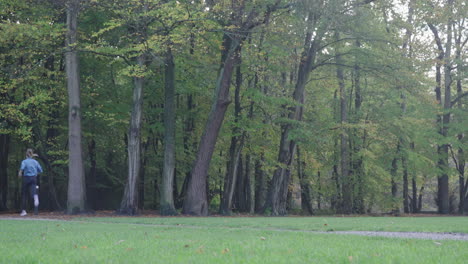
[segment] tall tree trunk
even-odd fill
[[[84,170],[83,165],[81,135],[81,104],[80,100],[79,69],[79,63],[76,49],[77,39],[77,35],[78,15],[80,7],[80,0],[71,0],[67,2],[67,24],[66,47],[66,69],[69,105],[69,171],[68,190],[67,213],[72,214],[80,213],[85,211],[86,199],[86,194]]]
[[[447,139],[448,136],[448,128],[450,121],[451,97],[451,84],[452,80],[451,75],[451,69],[452,65],[450,60],[452,44],[452,16],[453,0],[447,0],[448,6],[450,11],[447,26],[447,34],[446,45],[444,55],[444,86],[445,90],[444,99],[444,113],[442,119],[442,136]],[[442,172],[438,179],[438,191],[439,213],[444,214],[448,214],[450,210],[449,205],[449,190],[448,167],[448,150],[449,146],[447,143],[442,145],[439,160],[439,166]]]
[[[392,161],[391,174],[391,182],[392,202],[392,213],[395,214],[399,214],[400,211],[397,200],[398,200],[397,195],[397,174],[398,166],[397,161],[398,163],[399,148],[400,148],[398,143],[397,150],[395,156]]]
[[[334,138],[333,155],[333,162],[334,160],[332,171],[332,180],[334,184],[335,190],[335,194],[331,198],[330,204],[332,209],[336,212],[340,211],[342,206],[342,186],[338,171],[338,163],[340,159],[339,156],[338,146],[339,142],[338,138]],[[338,96],[338,90],[335,90],[334,94],[333,107],[333,112],[334,122],[338,122],[340,118]]]
[[[287,193],[287,186],[289,182],[289,168],[293,160],[296,144],[293,140],[289,139],[289,134],[293,127],[291,124],[284,124],[282,128],[281,138],[278,157],[278,161],[281,165],[276,168],[269,186],[267,198],[263,211],[265,212],[269,211],[273,215],[282,215],[286,214],[285,202]],[[304,50],[301,57],[301,62],[298,70],[297,79],[293,96],[293,100],[299,105],[289,108],[288,120],[302,121],[302,119],[305,87],[307,83],[315,61],[317,51],[319,47],[322,35],[319,31],[312,42],[312,32],[307,32],[304,45]]]
[[[403,203],[404,213],[410,213],[409,204],[409,193],[408,170],[408,164],[407,151],[406,153],[407,147],[407,142],[404,142],[403,138],[400,136],[399,142],[403,149],[403,154],[401,158],[403,171]],[[403,42],[402,48],[405,57],[410,58],[411,56],[411,41],[413,21],[413,16],[414,10],[413,6],[414,4],[414,0],[410,0],[408,3],[408,11],[407,26],[406,30],[404,44]],[[401,104],[402,116],[406,115],[407,101],[406,95],[404,90],[402,88],[401,95]]]
[[[465,168],[466,162],[465,155],[463,147],[459,147],[457,151],[458,168],[457,168],[459,175],[459,205],[458,210],[461,215],[465,212],[465,208],[468,201],[467,192],[468,186],[468,182],[465,182]],[[460,23],[459,25],[458,31],[454,30],[456,32],[455,45],[456,49],[455,54],[455,59],[457,62],[457,78],[456,82],[457,92],[457,98],[461,98],[463,95],[462,83],[463,73],[463,65],[461,53],[463,48],[462,44],[463,30],[463,24]],[[458,142],[462,143],[465,136],[463,132],[462,132],[457,135]],[[460,99],[457,104],[458,107],[461,111],[463,108],[463,104]],[[459,122],[462,123],[464,118],[458,117]]]
[[[143,95],[144,77],[134,77],[134,83],[133,96],[132,109],[128,139],[128,177],[120,207],[118,211],[122,214],[133,215],[138,214],[138,184],[141,162],[141,131],[143,99]],[[145,55],[141,54],[137,59],[137,63],[140,68],[143,68],[145,61]]]
[[[435,26],[430,23],[427,24],[433,33],[437,46],[438,50],[438,54],[436,62],[436,85],[435,90],[436,100],[439,105],[443,104],[442,103],[441,89],[442,87],[442,73],[441,75],[442,62],[444,59],[444,51],[441,40],[438,34],[438,31]],[[438,159],[438,169],[443,170],[444,161],[442,155],[443,153],[442,148],[439,144],[437,147]],[[438,176],[438,185],[437,204],[440,213],[441,205],[441,190],[442,192],[441,176]],[[439,126],[439,133],[443,136],[442,121],[442,116],[437,114],[437,123]],[[448,201],[447,203],[447,209],[448,207]],[[447,197],[448,199],[448,194]]]
[[[412,193],[411,208],[411,212],[413,213],[417,213],[418,211],[418,206],[417,208],[418,203],[417,186],[416,177],[416,173],[413,173],[412,180]],[[410,143],[412,144],[410,146],[412,151],[414,151],[414,143]]]
[[[8,161],[9,153],[10,139],[10,135],[6,134],[0,134],[0,211],[8,210],[7,206],[8,192]]]
[[[348,121],[347,105],[344,74],[342,66],[343,62],[340,54],[340,50],[337,48],[335,58],[337,64],[336,71],[339,86],[340,106],[340,113],[341,135],[340,155],[341,181],[343,185],[343,202],[342,213],[348,214],[352,213],[352,182],[349,173],[349,141],[348,130],[349,129],[345,128]],[[338,33],[336,33],[336,39],[339,39]]]
[[[196,146],[192,146],[189,140],[191,135],[192,135],[195,128],[195,124],[194,119],[192,115],[192,111],[195,107],[193,100],[193,95],[189,94],[187,97],[187,111],[189,116],[185,120],[183,141],[184,143],[184,154],[191,157],[192,149],[196,149]],[[191,176],[191,172],[189,169],[185,174],[184,180],[178,197],[175,203],[176,209],[181,209],[186,196],[187,191]]]
[[[229,94],[230,83],[236,60],[236,55],[240,42],[238,39],[234,39],[224,48],[228,51],[219,74],[214,100],[208,118],[199,146],[195,162],[191,173],[191,177],[187,191],[187,195],[183,207],[183,213],[193,215],[208,215],[208,209],[206,187],[207,175],[216,142],[227,108],[230,103]]]
[[[356,135],[352,138],[354,144],[351,144],[354,146],[352,150],[353,154],[352,165],[352,170],[353,176],[356,180],[357,188],[357,192],[354,198],[354,210],[356,213],[363,214],[365,213],[364,204],[364,181],[363,158],[360,152],[365,142],[358,139],[360,139],[358,134],[359,130],[355,129]],[[354,103],[355,109],[355,116],[354,121],[357,125],[360,123],[362,114],[361,113],[362,98],[361,87],[361,71],[360,67],[357,63],[357,57],[356,62],[353,69],[354,77],[354,83],[355,99]],[[361,48],[361,44],[358,39],[355,43],[357,49]]]
[[[240,130],[237,123],[239,122],[241,112],[240,91],[242,85],[241,58],[241,50],[240,48],[236,55],[237,64],[236,69],[236,77],[234,108],[234,126],[232,129],[232,135],[230,148],[229,155],[229,159],[227,163],[227,168],[224,183],[223,193],[220,205],[220,214],[226,215],[230,215],[232,212],[232,206],[233,196],[237,180],[239,175],[238,170],[242,148],[243,138],[241,141]]]
[[[466,162],[464,150],[461,146],[457,152],[458,168],[457,168],[459,175],[459,213],[462,214],[465,212],[466,205],[468,202],[468,196],[467,192],[468,188],[468,181],[465,181],[465,168]],[[457,86],[458,94],[460,95],[462,91],[461,88],[461,80],[457,80]],[[462,142],[464,138],[464,135],[465,134],[461,133],[457,135],[459,142]],[[459,104],[459,108],[462,108],[462,105],[460,101]]]
[[[174,83],[175,73],[175,67],[172,52],[170,47],[168,47],[166,52],[165,73],[165,98],[164,115],[165,135],[164,148],[164,165],[161,189],[160,208],[160,213],[163,215],[176,215],[177,211],[175,210],[173,192],[175,164],[175,87]]]
[[[401,152],[401,158],[403,173],[403,186],[402,190],[403,194],[403,209],[404,213],[409,213],[409,190],[408,173],[407,142],[405,142],[403,138],[400,136],[399,141],[399,146],[404,149]],[[401,102],[402,115],[403,117],[406,113],[406,96],[402,90],[401,94],[402,104]]]

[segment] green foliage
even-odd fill
[[[352,1],[299,1],[293,4],[287,2],[267,18],[259,16],[254,19],[259,25],[249,32],[238,32],[240,25],[231,23],[235,8],[242,4],[245,14],[269,8],[277,1],[169,1],[105,0],[83,2],[78,27],[84,146],[88,188],[104,192],[109,200],[96,202],[96,208],[113,208],[122,192],[127,170],[127,137],[130,118],[133,78],[145,78],[142,142],[144,207],[156,209],[163,159],[165,59],[169,48],[174,56],[176,97],[176,179],[178,192],[191,169],[211,104],[221,62],[223,34],[247,34],[242,46],[240,102],[241,112],[235,117],[233,101],[228,109],[209,170],[209,191],[213,209],[220,200],[232,137],[244,137],[243,157],[250,153],[252,165],[259,163],[268,180],[278,165],[278,154],[282,129],[291,128],[288,135],[301,149],[306,183],[312,186],[313,207],[318,206],[318,199],[328,209],[341,190],[333,170],[340,171],[340,142],[342,134],[349,137],[349,162],[362,161],[362,171],[353,173],[354,191],[361,184],[366,210],[388,211],[396,200],[391,198],[391,161],[395,157],[408,159],[409,176],[416,179],[418,191],[422,185],[434,190],[432,181],[439,175],[437,145],[448,144],[454,153],[467,148],[466,137],[458,141],[458,135],[466,132],[466,97],[451,109],[445,110],[435,101],[433,69],[437,55],[427,23],[433,23],[444,36],[448,10],[437,1],[414,1],[414,20],[409,22],[403,9],[409,1],[402,1],[402,5],[376,1],[369,5],[349,8]],[[33,146],[47,155],[60,200],[65,200],[67,167],[67,109],[63,46],[65,34],[64,7],[60,1],[6,1],[0,1],[0,133],[14,136],[10,154],[16,158],[25,146]],[[303,41],[309,32],[315,37],[324,30],[313,68],[306,86],[304,104],[292,99],[304,50],[310,46]],[[335,57],[338,50],[341,56],[347,104],[348,120],[340,123],[340,107]],[[459,58],[453,58],[453,92],[458,79],[464,83],[466,54],[462,52]],[[453,18],[459,37],[466,32],[462,19],[466,5],[456,0]],[[440,124],[436,123],[437,115],[449,113],[453,116],[446,137],[440,134]],[[293,121],[287,117],[295,106],[303,108],[303,119]],[[362,101],[359,107],[355,105],[358,74]],[[402,49],[407,30],[413,32],[407,50]],[[458,173],[451,168],[447,170],[453,183]],[[144,65],[138,66],[136,60],[140,55],[145,57]],[[295,157],[290,169],[295,175],[297,163]],[[17,169],[12,164],[9,168],[9,176]],[[396,174],[401,179],[401,165]],[[335,39],[335,32],[339,32],[340,40]],[[234,85],[230,97],[234,101]]]

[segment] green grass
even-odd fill
[[[206,227],[258,228],[267,229],[286,229],[299,230],[322,231],[343,231],[347,230],[360,231],[392,231],[437,232],[447,232],[468,233],[468,217],[155,217],[148,217],[122,218],[118,217],[108,218],[93,217],[91,218],[80,218],[80,220],[98,222],[120,222],[142,224],[173,225],[201,226]]]
[[[468,258],[468,241],[438,241],[410,239],[397,239],[348,235],[322,234],[307,232],[300,230],[312,230],[323,224],[339,226],[341,230],[375,230],[381,226],[390,230],[397,230],[386,220],[403,221],[405,228],[413,227],[418,228],[418,220],[422,220],[419,225],[429,224],[432,231],[446,231],[450,229],[446,225],[458,223],[464,231],[462,224],[466,218],[458,218],[460,222],[447,218],[438,217],[439,230],[429,218],[414,218],[413,222],[403,218],[235,218],[118,218],[83,218],[81,222],[75,221],[36,221],[0,220],[0,263],[352,263],[466,263]],[[280,231],[275,229],[299,229],[295,231]],[[153,224],[163,224],[171,226],[158,226]],[[147,224],[128,224],[138,222]],[[359,219],[364,222],[357,225]]]

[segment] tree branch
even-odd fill
[[[444,51],[442,43],[440,38],[438,32],[437,28],[431,23],[427,22],[427,24],[431,30],[433,32],[436,43],[439,51],[439,54],[442,58],[444,55]]]
[[[452,148],[451,145],[448,145],[448,147],[450,150],[453,161],[455,164],[456,168],[460,175],[462,175],[462,173],[460,169],[456,158]]]
[[[451,105],[453,105],[459,101],[459,100],[468,95],[468,92],[465,92],[461,94],[456,97],[451,103]]]

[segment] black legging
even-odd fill
[[[31,199],[34,199],[34,195],[36,194],[37,176],[23,176],[22,189],[22,210],[25,210],[28,197],[27,192],[29,192]]]

